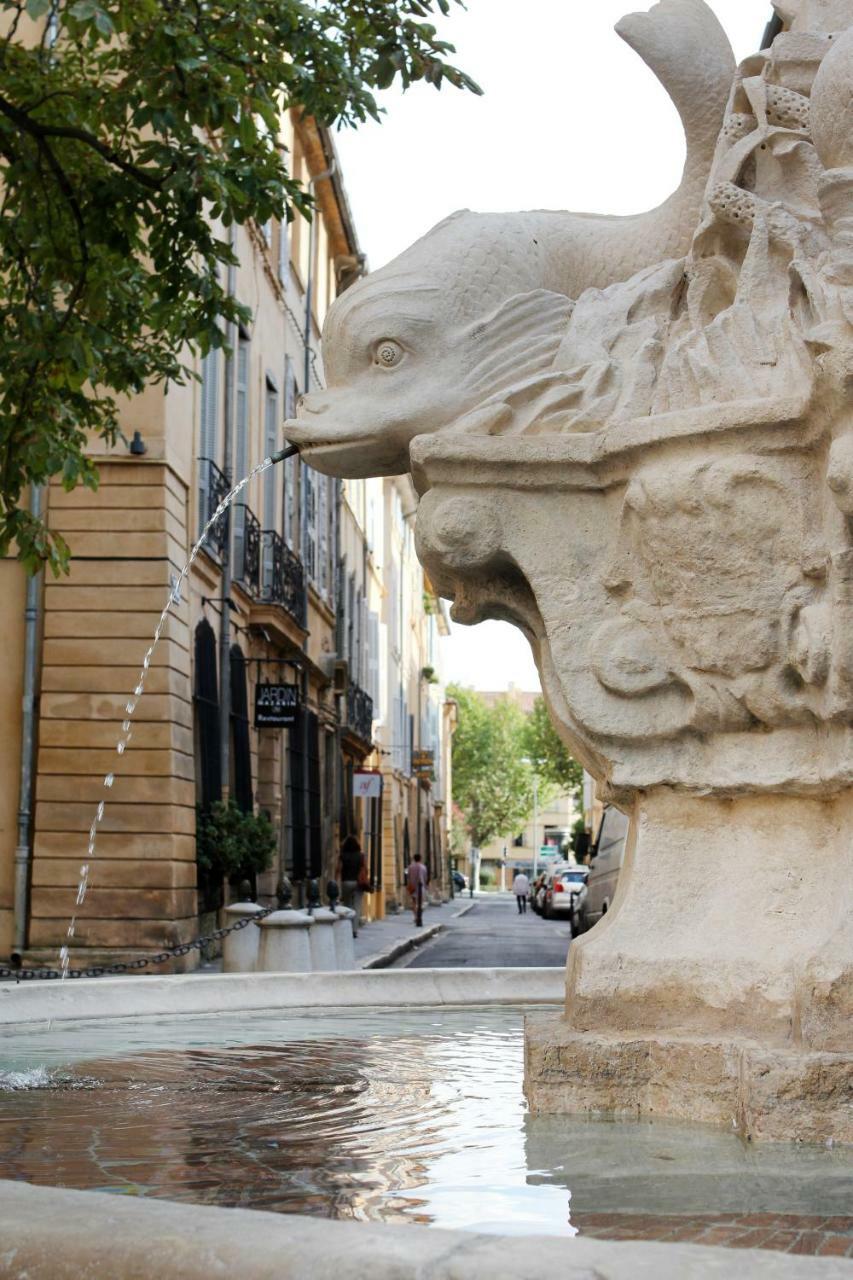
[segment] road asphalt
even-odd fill
[[[515,898],[508,894],[494,893],[475,896],[470,912],[446,921],[440,933],[415,951],[400,958],[393,967],[441,968],[520,967],[564,967],[571,936],[568,922],[546,921],[528,910],[523,916],[518,914]]]

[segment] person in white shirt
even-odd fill
[[[528,895],[530,886],[528,876],[519,870],[516,873],[513,881],[512,892],[516,896],[519,915],[526,913]]]

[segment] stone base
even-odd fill
[[[101,966],[107,967],[120,963],[129,963],[158,953],[166,948],[91,948],[87,947],[71,951],[69,966],[73,969],[88,969]],[[150,965],[144,970],[134,971],[133,977],[140,973],[151,975],[185,974],[194,972],[201,963],[199,952],[194,949],[184,956],[174,956],[164,963]],[[27,948],[22,957],[24,967],[58,969],[60,965],[58,947]]]
[[[853,1143],[853,1054],[762,1047],[746,1040],[666,1036],[623,1037],[574,1030],[565,1018],[549,1012],[527,1015],[525,1031],[525,1092],[533,1113],[604,1115],[625,1119],[661,1118],[720,1125],[752,1139]]]

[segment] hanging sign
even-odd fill
[[[432,778],[434,771],[434,751],[429,749],[414,749],[412,752],[412,768],[414,773],[421,778]]]
[[[382,790],[382,773],[377,770],[362,770],[353,772],[353,798],[376,799],[381,798]]]
[[[255,727],[289,727],[295,723],[299,702],[299,690],[297,684],[284,684],[258,683],[255,688]]]

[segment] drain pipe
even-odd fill
[[[27,940],[30,898],[30,873],[32,853],[32,819],[33,771],[35,752],[37,655],[41,598],[42,572],[29,577],[26,588],[24,675],[22,706],[21,755],[19,801],[17,820],[17,843],[15,851],[14,912],[14,929],[13,956],[21,956],[26,947]],[[31,490],[30,506],[31,514],[38,519],[42,511],[43,488],[35,484]]]
[[[219,645],[220,776],[222,795],[226,798],[230,792],[230,721],[231,699],[230,664],[230,602],[232,582],[231,547],[231,508],[227,513],[227,534],[222,553],[221,607]],[[223,471],[229,489],[233,483],[233,444],[235,405],[235,364],[238,329],[235,322],[230,325],[224,366]],[[236,293],[236,267],[232,262],[227,269],[227,294],[232,300]],[[232,222],[228,242],[233,254],[237,252],[237,226]]]

